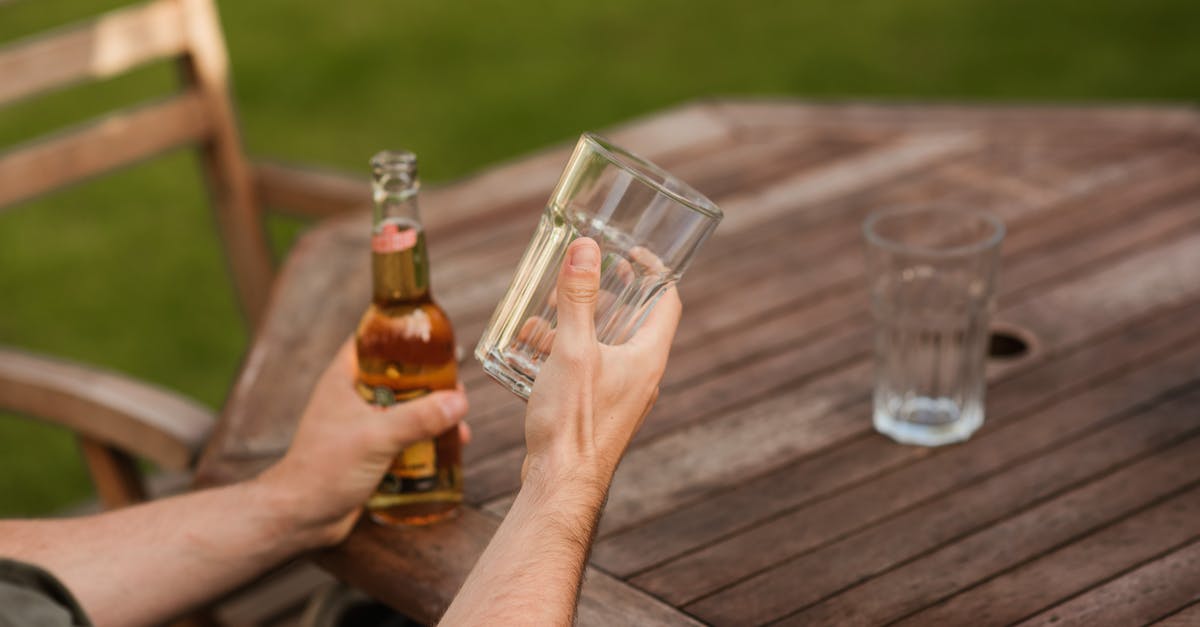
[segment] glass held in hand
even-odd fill
[[[611,345],[623,343],[633,335],[658,297],[673,283],[680,279],[696,252],[720,222],[723,214],[715,204],[668,172],[592,133],[582,135],[538,222],[531,242],[526,250],[508,290],[495,311],[474,353],[487,373],[522,398],[527,400],[540,368],[552,349],[556,324],[556,280],[566,249],[575,238],[591,237],[601,248],[601,286],[594,320],[598,341]]]
[[[875,376],[873,421],[876,430],[901,443],[934,446],[966,440],[983,424],[984,408],[986,344],[999,264],[999,250],[1005,231],[1003,223],[989,212],[933,206],[892,209],[871,214],[864,224],[868,258],[868,279],[875,324]]]

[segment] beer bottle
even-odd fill
[[[374,215],[371,242],[373,296],[371,303],[360,322],[355,336],[358,361],[357,390],[368,403],[385,406],[408,401],[438,390],[456,387],[456,347],[450,322],[444,311],[432,300],[425,235],[418,216],[417,197],[419,186],[415,154],[405,151],[383,151],[371,159],[374,200]],[[448,516],[462,500],[461,447],[457,428],[453,428],[433,439],[412,443],[399,454],[366,505],[372,518],[384,524],[427,524]]]

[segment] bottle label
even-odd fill
[[[434,440],[423,440],[407,446],[395,460],[390,472],[403,479],[419,479],[436,475],[436,452]]]
[[[376,253],[393,253],[407,250],[416,245],[418,238],[417,230],[410,228],[402,230],[394,223],[389,222],[382,225],[379,231],[372,236],[371,241],[372,251]]]
[[[431,491],[437,487],[437,460],[436,445],[434,439],[427,439],[410,444],[400,452],[378,486],[376,492],[380,494],[393,494]],[[406,393],[400,393],[385,386],[369,387],[359,383],[360,390],[370,403],[385,407],[415,399],[426,394],[425,390],[416,390]]]

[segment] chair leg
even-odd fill
[[[82,453],[100,499],[105,509],[114,509],[146,501],[146,491],[136,461],[125,453],[103,443],[81,436],[79,440]]]
[[[135,459],[119,450],[97,441],[82,437],[78,439],[84,458],[102,503],[105,509],[116,509],[146,501],[147,493]],[[171,623],[171,627],[220,627],[220,624],[207,609],[196,611]]]

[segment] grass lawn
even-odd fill
[[[439,2],[420,0],[314,2],[220,1],[233,68],[234,88],[249,153],[365,171],[366,159],[381,147],[408,147],[420,154],[425,181],[438,182],[633,116],[702,96],[731,95],[1050,101],[1111,100],[1196,100],[1200,92],[1200,4],[1192,0],[1145,0],[1107,3],[1045,0],[852,0],[847,3],[695,0],[582,2],[570,0]],[[0,342],[93,362],[183,391],[217,408],[226,392],[245,344],[192,155],[180,153],[0,213]],[[0,415],[0,517],[50,512],[89,493],[90,488],[67,435],[13,416]],[[24,102],[0,111],[0,145],[8,146],[114,107],[171,89],[170,68],[154,66],[105,83]],[[0,44],[125,3],[111,0],[19,0],[0,4]],[[297,225],[275,224],[278,240],[286,242]]]

